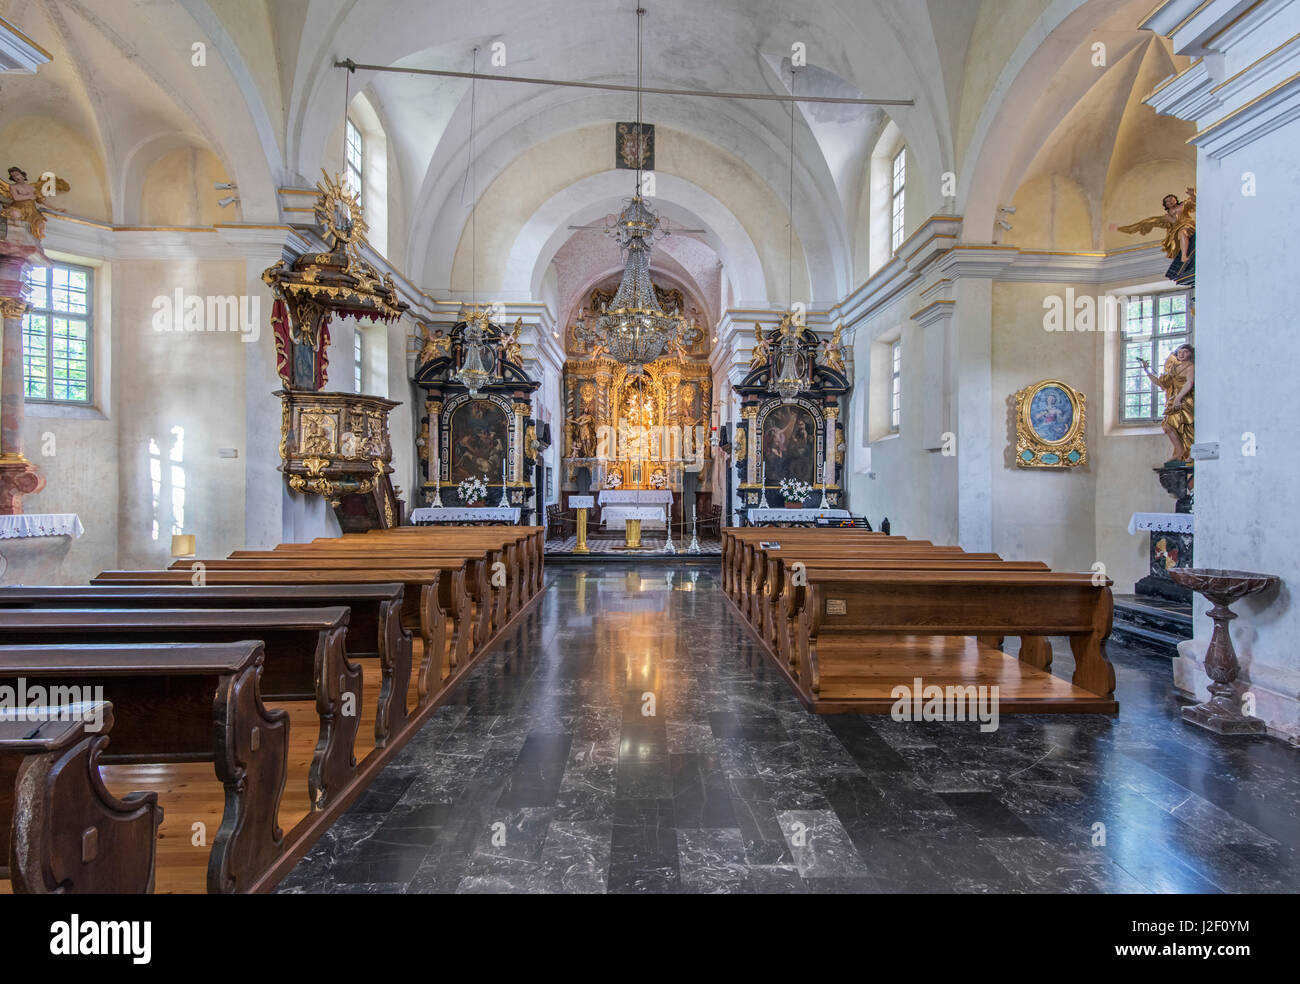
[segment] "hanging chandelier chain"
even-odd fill
[[[790,105],[789,173],[789,188],[788,192],[789,214],[787,252],[788,256],[788,273],[787,300],[793,304],[792,272],[793,268],[793,229],[794,225],[793,202],[795,111],[795,103],[792,98]],[[791,95],[794,97],[796,69],[792,63],[791,68]]]
[[[476,118],[477,58],[479,47],[475,45],[472,55],[471,103],[470,136],[469,146],[472,196],[471,211],[471,238],[472,304],[477,309],[477,288],[476,269],[477,249],[476,226],[477,200]]]

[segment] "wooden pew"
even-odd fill
[[[824,530],[782,530],[783,534],[794,532],[795,536],[778,538],[734,537],[730,554],[731,574],[731,597],[738,601],[748,596],[757,561],[757,554],[763,542],[779,543],[782,550],[813,545],[829,549],[833,545],[842,550],[866,550],[891,549],[906,545],[913,547],[933,547],[929,540],[909,540],[905,538],[850,530],[832,532],[849,534],[831,539]]]
[[[439,556],[462,551],[477,552],[486,549],[494,553],[488,575],[491,580],[498,562],[503,563],[508,577],[494,620],[502,626],[540,590],[540,568],[533,536],[511,532],[503,536],[492,532],[480,533],[478,528],[470,528],[460,532],[420,527],[401,527],[393,530],[344,535],[338,538],[318,538],[310,544],[283,544],[276,548],[281,553],[306,546],[355,551],[363,556],[373,550],[395,555],[409,553],[420,556],[426,551]],[[410,530],[403,534],[398,530]]]
[[[123,645],[164,641],[199,643],[231,643],[252,638],[265,644],[259,692],[265,699],[314,700],[319,721],[318,740],[309,771],[308,794],[313,809],[320,810],[351,781],[356,767],[355,738],[359,726],[362,691],[361,666],[347,661],[344,645],[349,610],[338,607],[298,609],[12,609],[0,611],[0,638],[12,645],[50,643]]]
[[[1021,637],[1020,662],[1037,672],[1024,674],[1025,690],[1002,697],[1002,709],[1014,712],[1087,710],[1116,713],[1114,670],[1106,656],[1105,643],[1111,629],[1113,606],[1109,580],[1099,585],[1091,574],[1008,571],[821,571],[810,568],[798,625],[797,655],[802,692],[813,706],[836,711],[859,706],[884,712],[892,702],[887,698],[849,698],[823,694],[825,678],[853,679],[855,674],[872,673],[872,646],[893,647],[900,660],[898,669],[909,674],[908,646],[917,647],[916,637],[973,636],[963,651],[935,657],[956,668],[955,678],[969,677],[973,667],[990,663],[1002,672],[1011,660],[990,644],[1008,635]],[[1076,662],[1071,686],[1050,675],[1051,651],[1047,636],[1067,635]],[[881,687],[889,685],[888,673],[875,681]],[[881,640],[881,636],[912,637],[905,639]]]
[[[743,556],[746,546],[764,541],[781,542],[786,539],[793,543],[813,539],[827,542],[884,544],[893,541],[902,542],[907,538],[870,531],[844,528],[822,530],[816,529],[784,529],[778,530],[747,528],[723,528],[721,537],[722,544],[723,589],[730,597],[736,599],[742,572]],[[783,534],[794,534],[787,538]]]
[[[522,592],[520,603],[526,601],[541,590],[544,582],[544,530],[540,527],[479,527],[459,528],[402,526],[387,530],[343,535],[339,540],[371,541],[410,538],[416,542],[474,545],[483,544],[507,545],[518,551],[526,578],[521,586]]]
[[[155,793],[133,792],[118,800],[102,783],[98,761],[107,746],[113,725],[112,705],[104,701],[49,707],[46,720],[34,720],[28,713],[16,709],[0,711],[0,863],[0,878],[8,879],[14,894],[137,894],[153,892],[157,851],[157,830],[164,816]]]
[[[449,561],[432,561],[425,559],[418,561],[423,569],[440,571],[438,602],[450,627],[451,667],[465,663],[471,651],[474,637],[473,608],[466,586],[466,564],[462,558]],[[206,571],[277,571],[294,572],[328,570],[361,570],[393,568],[409,569],[417,565],[416,559],[390,561],[385,558],[368,557],[361,559],[323,555],[306,558],[278,556],[227,559],[204,559],[191,562],[203,565]],[[178,561],[172,565],[172,570],[191,570],[190,561]],[[440,665],[442,655],[437,653]]]
[[[350,659],[377,659],[381,670],[375,721],[375,746],[382,747],[407,724],[407,695],[412,669],[412,636],[401,626],[402,584],[347,584],[191,586],[153,584],[78,587],[48,586],[0,586],[0,608],[250,608],[347,607],[350,612],[344,649]]]
[[[101,763],[163,763],[211,761],[226,793],[222,823],[212,839],[207,871],[207,889],[213,893],[248,892],[259,874],[269,869],[284,849],[284,835],[276,819],[287,773],[288,714],[263,705],[259,684],[265,658],[262,643],[247,641],[229,644],[137,644],[129,646],[0,646],[0,681],[14,686],[21,677],[27,686],[100,688],[115,710],[111,744],[100,754]]]
[[[283,544],[271,551],[276,556],[300,559],[321,556],[371,560],[384,564],[403,562],[406,567],[435,566],[464,561],[466,585],[474,610],[473,645],[488,638],[507,623],[528,599],[521,591],[520,583],[523,578],[520,551],[511,545],[483,545],[462,547],[435,545],[426,548],[400,537],[384,541],[368,542],[327,540],[304,544]],[[493,587],[498,569],[507,572],[507,583],[497,588]],[[252,552],[236,551],[231,554],[231,559],[239,559]]]
[[[989,560],[986,555],[958,554],[926,557],[838,560],[813,560],[806,563],[802,576],[797,578],[793,565],[779,560],[769,564],[768,586],[776,593],[766,596],[765,617],[761,627],[765,640],[792,670],[797,670],[796,648],[797,621],[804,605],[805,590],[802,581],[810,569],[820,575],[848,571],[939,571],[1051,571],[1043,562]]]
[[[420,636],[425,656],[418,675],[419,704],[424,706],[440,688],[442,658],[446,651],[446,620],[438,601],[440,571],[390,568],[377,570],[336,570],[322,569],[302,571],[205,571],[200,578],[198,573],[184,570],[132,571],[104,571],[90,581],[92,585],[185,585],[200,579],[204,586],[328,584],[346,585],[399,583],[404,586],[402,624]]]
[[[800,561],[806,565],[841,560],[851,562],[873,562],[877,560],[894,560],[905,568],[908,561],[955,559],[960,558],[977,562],[998,562],[1002,558],[994,553],[968,553],[957,547],[936,546],[907,541],[886,546],[871,545],[861,548],[844,548],[840,546],[788,546],[780,550],[755,549],[752,555],[750,576],[742,586],[742,609],[762,635],[774,631],[768,617],[775,613],[775,599],[780,590],[782,568]]]

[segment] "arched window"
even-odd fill
[[[345,172],[346,182],[350,191],[357,196],[359,202],[364,206],[364,158],[362,133],[350,117],[346,122],[346,147]]]

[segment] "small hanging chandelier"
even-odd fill
[[[778,394],[783,403],[790,404],[795,402],[798,396],[809,384],[809,359],[800,342],[801,327],[792,313],[785,313],[779,327],[780,337],[774,361],[776,371],[770,381],[770,390]]]
[[[794,403],[799,395],[810,383],[810,361],[801,344],[803,325],[802,316],[792,310],[784,313],[779,326],[779,339],[774,358],[774,371],[769,380],[769,390],[779,395],[784,404]],[[793,98],[791,102],[789,173],[789,203],[790,221],[788,233],[788,296],[792,301],[793,235],[794,105]],[[791,65],[791,95],[794,95],[795,67]]]
[[[481,389],[496,380],[494,369],[496,362],[495,352],[489,342],[491,334],[490,309],[474,306],[466,317],[462,334],[462,348],[463,358],[460,368],[450,375],[452,379],[466,386],[471,398],[477,398]]]
[[[580,340],[592,342],[628,368],[628,376],[644,375],[646,366],[662,356],[670,346],[681,344],[688,329],[684,318],[665,314],[657,299],[650,277],[650,254],[655,240],[665,235],[658,215],[642,197],[642,156],[638,155],[636,194],[627,200],[616,222],[609,230],[626,256],[623,276],[614,298],[599,312],[578,321],[574,330]],[[643,140],[641,109],[642,90],[642,42],[641,19],[646,11],[638,7],[637,58],[637,140]]]

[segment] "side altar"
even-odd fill
[[[532,524],[535,518],[543,426],[533,416],[532,397],[541,382],[527,376],[520,339],[523,321],[517,320],[510,330],[490,320],[495,309],[465,306],[450,330],[421,326],[422,338],[413,381],[426,393],[417,444],[424,498],[432,512],[420,512],[417,522],[434,521],[442,517],[457,522],[489,521],[482,507],[510,510],[490,521]],[[470,511],[469,518],[453,520],[437,510],[452,507]]]

